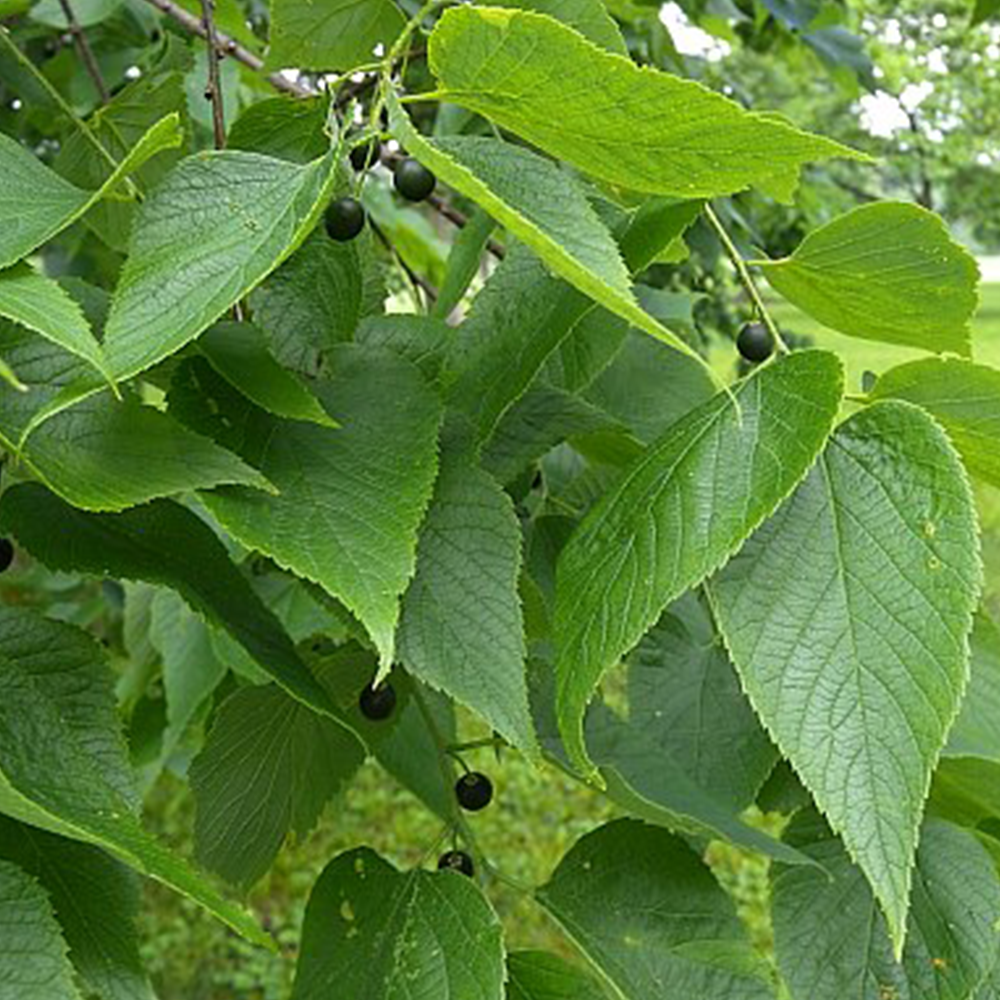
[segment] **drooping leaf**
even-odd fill
[[[106,756],[78,720],[86,717],[87,707],[110,686],[110,675],[99,646],[69,626],[46,619],[20,608],[15,614],[28,620],[33,633],[49,637],[55,649],[90,643],[88,663],[45,650],[42,655],[27,653],[21,643],[0,641],[0,810],[13,818],[58,834],[104,847],[129,865],[188,896],[253,942],[266,943],[267,939],[244,910],[222,899],[198,873],[144,830],[130,803],[112,782],[114,772],[106,773]],[[67,631],[75,633],[71,643],[66,639]]]
[[[504,952],[500,921],[474,882],[455,872],[398,871],[368,848],[359,848],[340,855],[329,864],[312,890],[306,913],[292,1000],[322,1000],[333,993],[372,1000],[389,1000],[396,997],[474,997],[478,1000],[502,1000],[504,989]]]
[[[858,338],[916,347],[935,352],[970,353],[969,321],[977,306],[978,267],[972,255],[952,239],[940,217],[914,204],[885,202],[860,206],[809,234],[789,258],[759,263],[769,282],[784,297],[824,325]]]
[[[118,186],[119,182],[161,150],[176,147],[182,140],[179,116],[171,113],[150,128],[97,191],[84,191],[69,183],[43,164],[15,139],[0,132],[0,173],[5,179],[0,202],[0,269],[17,262],[83,215],[89,208]]]
[[[627,1000],[647,1000],[652,997],[675,996],[698,1000],[769,1000],[775,996],[766,963],[754,952],[731,901],[699,857],[684,841],[663,829],[632,820],[616,820],[584,836],[563,859],[548,883],[537,891],[536,898],[567,931],[591,962],[614,984],[617,995]]]
[[[336,427],[336,423],[302,381],[282,367],[271,355],[261,334],[252,324],[224,322],[215,324],[200,337],[198,346],[214,369],[244,395],[259,406],[276,416],[315,423],[327,427]]]
[[[445,455],[429,509],[421,529],[414,579],[405,593],[397,642],[401,661],[414,676],[474,709],[498,732],[516,746],[532,754],[536,748],[528,703],[522,616],[517,586],[521,562],[521,531],[510,500],[495,480],[462,455]]]
[[[778,867],[773,874],[773,915],[778,966],[794,1000],[885,1000],[886,996],[909,1000],[968,998],[992,966],[998,945],[995,923],[1000,916],[1000,881],[987,853],[970,834],[945,821],[930,819],[924,822],[914,875],[913,900],[906,946],[900,964],[894,958],[887,926],[862,872],[852,864],[843,847],[815,811],[796,816],[785,838],[823,864],[829,875],[808,867]]]
[[[135,219],[127,259],[113,297],[103,342],[110,367],[117,377],[124,379],[145,370],[189,343],[250,291],[298,247],[315,224],[330,195],[336,177],[333,155],[302,165],[236,150],[196,154],[183,160],[147,198]]]
[[[196,853],[202,864],[247,890],[266,873],[289,831],[303,838],[312,828],[325,804],[347,783],[366,758],[362,743],[342,726],[311,711],[273,685],[245,687],[229,697],[220,708],[203,750],[191,765],[190,779],[197,806],[195,829]]]
[[[24,265],[17,265],[0,272],[0,315],[28,327],[54,343],[87,361],[101,374],[107,376],[106,363],[101,349],[80,306],[54,281]]]
[[[140,899],[138,882],[129,869],[96,847],[54,835],[0,816],[0,857],[17,864],[43,886],[69,947],[69,958],[86,989],[104,1000],[153,1000],[154,994],[143,967],[135,921]]]
[[[396,39],[407,20],[394,0],[328,0],[320,5],[304,0],[274,0],[271,10],[271,27],[267,66],[274,70],[291,67],[324,71],[345,70],[373,61],[376,46],[388,47]]]
[[[799,483],[827,438],[840,402],[843,369],[831,353],[812,351],[792,354],[762,368],[735,389],[735,398],[721,393],[676,422],[627,469],[615,487],[591,510],[559,556],[556,608],[558,711],[560,728],[571,760],[589,774],[591,770],[583,738],[583,712],[603,674],[631,649],[668,604],[720,566]]]
[[[447,270],[431,312],[434,317],[445,319],[460,302],[468,289],[480,267],[482,255],[496,226],[495,220],[486,212],[478,209],[470,218],[465,226],[456,234],[448,259]]]
[[[508,986],[506,996],[507,1000],[605,1000],[606,994],[590,975],[556,955],[548,952],[526,950],[509,953],[507,960]]]
[[[603,51],[567,26],[538,13],[485,7],[462,7],[446,11],[431,36],[427,55],[442,98],[477,112],[593,176],[634,191],[691,198],[726,195],[754,185],[787,200],[794,191],[802,164],[835,156],[862,159],[866,157],[828,139],[806,133],[773,116],[754,113],[696,83],[650,68],[641,68],[614,54]]]
[[[325,715],[331,712],[329,697],[311,675],[283,629],[230,560],[221,541],[199,516],[171,501],[161,500],[118,514],[90,514],[72,508],[37,484],[23,483],[7,489],[0,498],[0,525],[48,568],[159,583],[177,590],[191,606],[234,637],[267,673],[292,695]]]
[[[413,365],[387,351],[344,344],[331,353],[332,379],[313,386],[318,399],[341,426],[335,429],[274,418],[215,384],[193,365],[190,374],[198,383],[178,406],[184,420],[219,435],[273,482],[280,492],[261,503],[256,491],[227,488],[204,494],[204,503],[235,538],[321,586],[338,599],[365,625],[379,650],[384,668],[392,663],[400,598],[414,570],[417,534],[436,474],[436,440],[442,407]],[[206,392],[212,396],[211,408],[205,401]]]
[[[928,358],[897,366],[881,375],[871,393],[873,399],[902,399],[922,407],[943,425],[970,472],[994,486],[1000,486],[1000,371],[987,366],[956,358]]]
[[[596,302],[679,351],[705,364],[689,345],[639,306],[632,292],[628,273],[614,240],[573,180],[549,161],[524,148],[487,137],[451,137],[431,142],[420,135],[395,101],[390,104],[390,128],[410,153],[451,186],[479,204],[514,236],[530,248],[558,275]]]
[[[968,637],[978,597],[980,570],[974,505],[959,460],[939,427],[913,405],[886,401],[857,414],[838,429],[811,474],[779,512],[754,535],[711,585],[720,627],[756,711],[871,884],[886,915],[897,954],[903,946],[917,834],[933,767],[958,710],[967,679]]]
[[[0,952],[0,983],[6,996],[20,1000],[81,1000],[81,995],[74,984],[72,967],[67,957],[67,946],[46,894],[38,882],[16,864],[0,859],[0,939],[5,943]]]

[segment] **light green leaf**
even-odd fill
[[[235,538],[273,558],[278,564],[318,584],[340,600],[364,624],[380,652],[383,670],[392,664],[400,599],[414,571],[418,528],[429,500],[437,468],[436,445],[441,406],[412,364],[383,350],[344,344],[331,352],[332,379],[313,387],[323,406],[342,426],[336,429],[272,418],[192,366],[188,375],[196,380],[181,405],[178,394],[171,395],[172,406],[181,408],[182,418],[223,439],[236,427],[231,443],[279,489],[277,497],[235,487],[204,494],[204,503]]]
[[[205,616],[209,622],[228,631],[272,678],[292,695],[322,714],[332,714],[331,700],[300,659],[286,632],[231,562],[221,541],[200,517],[176,503],[162,499],[120,514],[90,514],[71,508],[37,484],[24,483],[8,488],[0,498],[0,525],[49,568],[163,584],[177,590],[191,606]]]
[[[968,638],[978,597],[981,571],[974,504],[960,463],[941,429],[915,406],[886,401],[857,414],[838,429],[811,474],[782,509],[754,535],[711,585],[718,611],[717,620],[756,711],[871,884],[887,918],[897,955],[903,947],[917,835],[933,768],[958,709],[968,676]]]
[[[23,325],[90,363],[98,372],[110,379],[102,351],[79,304],[73,299],[54,281],[24,265],[17,265],[0,272],[0,315]]]
[[[963,698],[961,710],[949,734],[948,742],[942,753],[947,757],[975,757],[1000,764],[1000,727],[996,724],[1000,716],[1000,629],[986,613],[980,610],[975,617],[970,638],[970,679]]]
[[[640,68],[623,57],[603,51],[570,28],[538,13],[466,5],[446,11],[429,39],[428,63],[439,82],[439,98],[476,111],[553,155],[604,181],[635,191],[692,198],[731,194],[755,184],[788,200],[795,188],[802,164],[835,156],[864,160],[868,158],[830,140],[800,131],[774,116],[754,113],[696,83],[650,68]]]
[[[328,865],[312,890],[306,912],[292,1000],[325,1000],[333,994],[372,1000],[390,1000],[397,997],[447,997],[501,1000],[504,990],[504,954],[501,923],[476,885],[466,877],[451,871],[431,873],[419,870],[401,873],[367,847],[343,853]]]
[[[823,864],[829,875],[810,868],[777,868],[773,875],[773,912],[776,954],[780,971],[794,1000],[886,1000],[887,996],[904,1000],[962,1000],[970,996],[992,966],[999,941],[995,924],[1000,915],[1000,883],[990,857],[971,834],[941,820],[925,821],[917,857],[909,932],[901,963],[894,959],[887,926],[863,874],[854,865],[818,815],[811,811],[796,817],[785,838]]]
[[[22,869],[11,862],[0,860],[0,938],[5,943],[0,952],[0,986],[6,1000],[81,1000],[81,996],[74,984],[72,967],[67,956],[67,946],[46,893],[36,881]]]
[[[535,897],[564,928],[583,953],[613,985],[616,995],[626,1000],[648,1000],[653,997],[674,996],[692,1000],[772,1000],[774,993],[765,961],[754,952],[731,901],[695,852],[682,840],[662,829],[633,820],[616,820],[584,836],[562,860],[548,884],[538,890]]]
[[[197,344],[215,370],[251,401],[276,416],[315,423],[327,427],[337,427],[336,423],[302,381],[284,368],[272,357],[259,330],[249,323],[222,322],[216,324],[204,333]]]
[[[73,8],[75,18],[81,27],[89,27],[98,24],[112,16],[122,5],[123,0],[75,0]],[[58,0],[41,0],[31,8],[31,19],[47,26],[67,30],[68,23],[64,12]]]
[[[18,261],[80,217],[103,197],[113,191],[128,174],[138,169],[157,152],[179,145],[182,140],[179,116],[171,113],[149,129],[100,189],[94,192],[84,191],[70,184],[44,165],[16,140],[0,132],[0,173],[5,179],[0,202],[0,269]]]
[[[394,98],[390,103],[390,128],[407,150],[452,187],[479,204],[514,236],[535,252],[550,269],[580,291],[645,332],[705,364],[691,347],[641,308],[632,293],[628,272],[612,237],[572,178],[549,161],[526,149],[494,139],[479,137],[452,137],[432,142],[419,135]]]
[[[87,991],[104,1000],[154,1000],[154,994],[143,968],[135,922],[140,900],[138,881],[129,869],[96,847],[54,835],[0,816],[0,856],[17,864],[44,886],[69,947],[69,956]]]
[[[531,755],[537,752],[528,702],[522,617],[517,585],[521,562],[521,531],[510,500],[496,481],[466,458],[454,454],[445,456],[433,498],[420,532],[416,574],[405,594],[397,641],[401,661],[412,675],[474,709],[501,735]]]
[[[312,828],[326,803],[345,786],[365,759],[365,749],[359,740],[342,726],[311,711],[273,685],[241,688],[221,706],[203,749],[191,765],[190,780],[197,807],[195,830],[196,853],[202,864],[246,890],[266,874],[289,831],[303,838]]]
[[[431,310],[431,316],[444,319],[458,306],[480,268],[482,255],[496,226],[491,216],[483,210],[476,210],[467,223],[456,235],[449,253],[445,277],[438,291],[438,297]]]
[[[143,203],[134,223],[128,256],[115,291],[105,333],[104,348],[113,373],[121,380],[137,374],[185,346],[249,292],[296,249],[316,223],[329,198],[336,176],[332,154],[304,166],[241,151],[198,153],[182,161]]]
[[[53,655],[24,655],[16,644],[0,643],[0,810],[14,818],[49,831],[104,847],[128,864],[189,897],[253,942],[269,942],[246,912],[221,898],[190,866],[162,846],[143,829],[130,804],[105,776],[102,756],[90,749],[87,732],[75,724],[95,697],[94,682],[107,691],[111,678],[99,647],[90,639],[90,661],[85,665]],[[20,608],[15,614],[31,619],[31,629],[49,635],[56,647],[68,645],[64,633],[72,627],[43,618]],[[84,633],[76,633],[74,644],[84,643]]]
[[[707,577],[727,559],[803,478],[828,436],[840,402],[843,376],[839,359],[827,352],[809,351],[786,356],[760,369],[735,389],[735,398],[722,392],[675,423],[635,461],[581,523],[560,555],[555,617],[559,725],[571,760],[588,774],[592,772],[582,733],[584,710],[603,674],[632,648],[670,602]]]
[[[942,219],[915,204],[886,202],[861,206],[809,234],[790,257],[778,261],[758,262],[771,285],[784,297],[824,325],[851,336],[940,352],[970,353],[969,321],[977,306],[978,266],[970,253],[952,239]]]
[[[507,1000],[606,1000],[606,993],[587,973],[554,954],[541,951],[517,951],[508,954],[507,965],[508,977]]]
[[[271,7],[270,47],[267,58],[267,68],[276,70],[289,67],[324,71],[345,70],[373,61],[375,46],[381,45],[387,48],[397,37],[406,23],[405,16],[393,0],[326,0],[320,5],[307,0],[273,0]]]
[[[628,50],[621,31],[602,0],[502,0],[494,6],[534,11],[548,16],[567,25],[601,48],[623,56],[628,56]]]
[[[956,358],[927,358],[901,365],[887,371],[877,381],[871,395],[873,399],[902,399],[922,407],[943,425],[970,473],[995,486],[1000,486],[1000,372],[987,366]]]

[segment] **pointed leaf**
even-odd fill
[[[455,872],[398,871],[368,848],[359,848],[339,856],[327,866],[312,890],[306,912],[292,1000],[325,1000],[333,994],[374,1000],[390,1000],[397,997],[447,997],[499,1000],[503,997],[504,957],[501,923],[474,882]]]
[[[771,1000],[774,996],[766,963],[754,952],[732,903],[700,858],[684,841],[662,829],[633,820],[616,820],[584,836],[562,860],[548,884],[537,890],[536,897],[613,986],[622,1000],[648,1000],[653,997],[674,996],[692,1000]]]
[[[802,164],[835,156],[868,159],[836,142],[800,131],[775,116],[752,113],[698,83],[649,68],[641,68],[618,55],[603,51],[572,29],[540,13],[467,6],[446,11],[431,36],[427,55],[442,98],[477,112],[593,176],[631,190],[693,198],[730,194],[755,184],[786,199],[793,193]]]
[[[969,323],[977,305],[978,266],[971,254],[951,238],[943,221],[931,212],[909,203],[883,202],[859,207],[810,233],[790,257],[778,261],[758,262],[771,285],[788,300],[826,326],[852,336],[939,352],[970,353]]]
[[[331,193],[336,176],[332,155],[303,166],[242,151],[199,153],[182,161],[143,203],[133,227],[128,256],[114,294],[105,333],[104,347],[112,371],[120,380],[135,375],[185,346],[241,299],[297,248],[317,221]]]
[[[605,992],[588,974],[556,955],[540,951],[517,951],[509,954],[507,962],[508,978],[507,1000],[606,1000]]]
[[[840,362],[830,353],[811,351],[792,354],[764,367],[735,389],[735,399],[722,392],[672,425],[627,471],[586,517],[559,556],[556,607],[558,710],[560,728],[572,761],[587,772],[592,771],[583,740],[582,723],[586,706],[604,673],[635,645],[668,603],[715,571],[799,483],[828,436],[840,401],[843,377]]]
[[[521,562],[521,531],[510,500],[495,480],[468,460],[454,454],[445,457],[432,502],[420,532],[416,574],[404,596],[398,640],[400,660],[414,676],[474,709],[500,734],[527,753],[537,752],[528,702],[522,616],[517,586]]]
[[[957,712],[968,675],[968,636],[981,582],[974,504],[960,463],[940,428],[915,406],[887,401],[857,414],[838,429],[813,471],[789,501],[750,540],[712,584],[718,623],[755,709],[870,882],[887,918],[897,954],[903,947],[917,834],[932,771]]]
[[[74,983],[72,967],[67,957],[67,947],[49,900],[41,886],[18,865],[0,859],[0,939],[5,943],[0,952],[0,983],[6,996],[20,1000],[82,1000]]]

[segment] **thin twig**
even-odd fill
[[[777,347],[782,353],[788,353],[789,349],[782,337],[776,323],[770,315],[742,256],[710,204],[706,203],[704,209],[706,217],[716,233],[727,255],[733,264],[739,280],[753,303],[760,318],[772,336]]]
[[[64,15],[78,53],[97,90],[101,104],[106,105],[110,99],[110,93],[105,82],[93,51],[78,20],[69,0],[59,0]]]
[[[469,220],[465,214],[438,195],[432,193],[426,200],[436,211],[458,228],[463,228],[468,224]],[[504,259],[507,250],[494,239],[490,238],[486,244],[487,250],[498,260]]]
[[[205,96],[211,101],[214,142],[216,149],[224,149],[226,144],[226,132],[220,71],[221,52],[214,20],[214,0],[201,0],[202,20],[207,45],[208,83]]]
[[[229,56],[256,72],[262,72],[264,68],[264,61],[226,34],[216,31],[215,36],[217,51]],[[170,0],[146,0],[146,1],[190,31],[207,40],[207,34],[202,20]],[[317,96],[314,91],[286,78],[279,73],[267,74],[267,79],[276,89],[297,97],[308,97]]]

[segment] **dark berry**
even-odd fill
[[[349,158],[354,170],[360,172],[378,163],[380,159],[381,145],[378,139],[373,139],[351,149]]]
[[[343,197],[331,203],[325,212],[325,227],[328,235],[333,239],[340,242],[345,242],[353,239],[359,235],[365,225],[366,215],[364,208],[354,197]]]
[[[466,853],[460,850],[452,850],[442,854],[438,860],[437,868],[440,870],[450,869],[470,877],[474,876],[474,866],[472,858]]]
[[[368,719],[374,721],[383,721],[393,714],[397,701],[397,695],[391,684],[385,682],[375,689],[370,683],[361,693],[359,700],[359,707],[362,714]]]
[[[0,572],[4,572],[9,568],[13,561],[15,552],[12,542],[7,538],[0,538]]]
[[[763,323],[748,323],[742,327],[737,338],[737,347],[743,358],[750,362],[757,363],[764,361],[771,355],[774,349],[774,341],[770,332]]]
[[[436,185],[435,175],[420,163],[412,158],[404,158],[396,164],[394,176],[394,185],[399,194],[408,200],[418,202],[427,198],[433,191]]]
[[[491,802],[493,795],[493,786],[489,778],[480,772],[469,772],[458,779],[455,786],[455,792],[459,803],[465,810],[475,812],[483,809]]]

